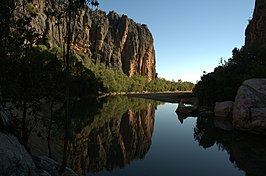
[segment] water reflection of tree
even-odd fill
[[[252,135],[235,131],[226,131],[215,128],[213,120],[215,118],[198,117],[196,126],[194,129],[194,139],[204,148],[208,148],[216,144],[221,150],[226,150],[229,156],[230,161],[237,167],[245,172],[247,176],[266,176],[266,140],[265,136],[260,136]]]
[[[260,136],[238,132],[233,134],[232,147],[230,158],[233,163],[240,169],[245,171],[246,172],[246,176],[265,176],[266,174],[266,140],[265,136]]]
[[[228,152],[230,152],[231,146],[231,142],[232,136],[231,132],[226,131],[219,129],[214,126],[214,118],[210,117],[198,117],[197,120],[196,126],[194,129],[194,139],[200,143],[198,144],[204,148],[208,148],[214,145],[214,144],[218,145],[221,150],[225,150]]]
[[[93,172],[98,172],[105,169],[110,171],[118,167],[122,168],[133,160],[136,159],[142,159],[148,151],[151,144],[151,137],[153,132],[155,107],[159,103],[154,101],[141,99],[132,99],[124,96],[109,97],[103,104],[102,108],[96,113],[93,120],[85,126],[81,127],[81,131],[75,131],[75,132],[71,141],[71,145],[70,156],[71,156],[70,163],[73,168],[80,173]]]
[[[69,166],[79,173],[84,174],[87,172],[97,172],[104,169],[109,170],[119,167],[123,167],[135,159],[142,159],[148,151],[151,144],[151,137],[153,132],[155,107],[160,103],[150,100],[138,99],[134,99],[123,96],[115,96],[99,100],[95,99],[81,100],[72,102],[71,108],[70,142],[68,147],[69,153]],[[40,155],[49,155],[56,160],[60,162],[62,158],[63,142],[64,133],[63,128],[64,117],[63,108],[60,106],[54,109],[54,119],[51,126],[50,120],[46,121],[40,122],[42,129],[37,132],[36,136],[33,136],[31,141],[33,154]],[[50,130],[50,138],[47,137]],[[45,140],[49,138],[49,142]]]

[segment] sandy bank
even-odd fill
[[[127,94],[127,96],[132,97],[139,98],[143,98],[156,100],[166,102],[175,103],[179,103],[182,98],[190,98],[194,99],[195,98],[192,93],[193,92],[157,92],[155,93],[133,93]]]

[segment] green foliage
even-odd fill
[[[26,6],[26,7],[30,14],[34,15],[37,14],[37,10],[35,6],[31,3],[27,3]]]
[[[35,47],[27,48],[27,54],[17,54],[22,56],[20,57],[8,57],[0,58],[0,81],[2,97],[6,102],[12,102],[16,109],[25,112],[24,116],[25,122],[24,128],[28,128],[24,139],[26,142],[30,130],[28,123],[33,120],[26,117],[29,114],[36,116],[43,99],[44,99],[63,103],[65,90],[65,70],[63,59],[56,53],[61,53],[56,50],[48,50],[46,46],[41,45]],[[81,97],[93,95],[97,95],[99,88],[97,80],[92,72],[84,67],[81,62],[73,56],[71,64],[71,81],[70,93],[71,97]]]
[[[78,55],[76,54],[72,54],[71,58],[70,71],[71,75],[70,86],[70,95],[75,96],[81,97],[93,95],[98,95],[98,91],[100,90],[100,85],[93,72],[85,67],[84,66],[82,62],[82,58]]]
[[[199,98],[200,104],[212,107],[214,107],[215,102],[220,101],[225,101],[230,100],[234,101],[237,91],[242,82],[248,79],[253,78],[265,78],[266,74],[266,52],[265,48],[261,48],[254,46],[249,48],[244,47],[240,49],[235,48],[232,52],[232,57],[225,63],[220,65],[214,69],[214,72],[209,73],[202,76],[200,81],[195,86],[194,92]]]
[[[97,104],[93,106],[89,103],[86,103],[86,101],[82,101],[74,110],[72,120],[74,125],[81,122],[79,121],[83,121],[83,127],[78,128],[80,129],[79,133],[83,133],[84,136],[88,136],[89,134],[93,129],[100,128],[107,124],[111,121],[115,119],[120,119],[127,114],[128,114],[128,110],[134,111],[147,110],[150,104],[154,108],[162,102],[146,99],[130,98],[126,96],[110,96],[105,99],[101,99],[101,105],[99,105],[99,101]],[[80,125],[76,125],[74,126],[78,126]],[[94,110],[94,113],[90,113],[93,112]]]
[[[194,84],[189,82],[185,82],[179,81],[180,82],[169,81],[162,78],[157,78],[153,80],[149,81],[147,77],[138,75],[132,77],[128,77],[128,76],[124,74],[122,70],[114,70],[108,67],[103,64],[93,64],[89,58],[87,58],[85,64],[85,66],[93,72],[98,80],[102,85],[103,87],[102,91],[107,92],[148,92],[171,91],[189,91],[193,89],[194,88]]]
[[[0,8],[3,12],[0,18],[0,89],[3,99],[15,106],[16,110],[21,110],[22,114],[22,120],[23,138],[26,143],[29,131],[28,127],[30,115],[37,117],[39,109],[45,99],[53,103],[58,102],[65,103],[65,109],[69,110],[68,105],[74,105],[78,97],[97,96],[99,92],[125,92],[132,91],[136,92],[151,91],[180,90],[192,90],[193,84],[186,83],[175,83],[158,78],[149,82],[146,77],[140,76],[135,76],[130,78],[124,74],[122,70],[113,70],[102,64],[93,64],[90,59],[86,59],[72,52],[70,46],[71,32],[69,29],[68,38],[68,42],[63,51],[59,48],[48,49],[45,45],[39,45],[40,43],[45,44],[49,41],[49,36],[46,34],[39,35],[32,25],[32,20],[37,16],[37,10],[32,3],[27,3],[23,1],[17,1],[13,4],[5,0]],[[79,1],[73,1],[68,8],[69,21],[71,21],[71,15],[80,9],[76,7],[82,7]],[[63,7],[58,13],[58,18],[65,14]]]

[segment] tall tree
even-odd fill
[[[11,1],[15,3],[10,3],[10,1],[4,1],[1,5],[1,9],[6,9],[1,14],[1,29],[3,26],[3,30],[1,34],[0,51],[1,58],[0,59],[0,70],[0,75],[1,89],[4,97],[15,104],[17,108],[22,111],[22,138],[26,144],[28,139],[27,120],[27,113],[36,113],[35,109],[41,97],[37,89],[40,84],[40,73],[38,69],[34,70],[32,67],[36,68],[39,64],[39,60],[34,60],[29,56],[33,46],[36,42],[39,36],[31,25],[31,20],[35,17],[35,13],[29,11],[27,4],[23,1]]]
[[[66,86],[65,93],[65,120],[64,127],[65,131],[64,144],[64,149],[63,153],[62,164],[60,168],[60,172],[62,173],[64,171],[67,164],[67,150],[69,138],[69,131],[71,119],[70,112],[70,84],[71,80],[70,65],[70,58],[72,38],[73,32],[73,28],[71,28],[71,24],[73,23],[73,16],[77,10],[82,10],[80,9],[85,8],[93,2],[96,0],[84,0],[80,1],[76,0],[68,0],[67,17],[67,39],[66,43],[67,47],[65,59],[65,82]]]

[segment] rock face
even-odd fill
[[[0,169],[0,175],[24,176],[30,175],[34,176],[39,174],[38,173],[34,163],[31,157],[26,150],[19,142],[16,137],[11,134],[8,134],[0,132]]]
[[[10,119],[8,117],[1,104],[0,105],[0,129],[3,130],[7,130],[11,125]],[[0,102],[2,102],[1,97],[1,92],[0,95]]]
[[[0,169],[0,175],[3,176],[1,175],[23,176],[30,175],[34,176],[38,174],[36,167],[31,157],[23,145],[19,142],[17,138],[12,134],[7,133],[7,131],[12,130],[9,128],[11,128],[10,124],[11,124],[10,120],[3,107],[2,108],[1,93],[0,91]]]
[[[147,76],[152,80],[155,76],[155,54],[152,35],[147,26],[136,23],[131,19],[124,15],[120,16],[116,12],[111,12],[107,15],[105,12],[98,10],[93,11],[86,9],[80,9],[73,17],[73,24],[72,49],[78,53],[89,57],[96,63],[102,63],[109,67],[116,69],[122,69],[124,73],[129,76],[138,75]],[[33,23],[34,27],[37,28],[38,32],[48,39],[49,47],[55,47],[60,46],[66,41],[64,41],[66,34],[66,18],[57,14],[58,9],[62,9],[62,5],[52,0],[31,0],[38,13],[37,17]]]
[[[250,46],[254,44],[261,46],[266,47],[266,1],[264,0],[256,0],[255,7],[252,20],[250,22],[247,28],[245,33],[246,37],[245,42],[245,46]]]
[[[235,103],[231,101],[227,101],[225,102],[216,102],[216,104],[214,110],[215,116],[220,117],[230,117],[233,109],[234,104]]]
[[[57,176],[61,175],[68,176],[78,176],[77,174],[73,172],[70,168],[65,168],[65,170],[63,174],[59,174],[58,169],[59,171],[60,165],[60,164],[52,159],[45,156],[39,157],[35,157],[37,156],[33,157],[34,163],[35,161],[36,166],[40,171],[40,175],[43,176]]]
[[[262,134],[266,135],[266,79],[249,79],[251,80],[246,80],[240,87],[237,93],[237,95],[235,101],[233,113],[233,124],[235,128],[241,130],[254,133]]]

